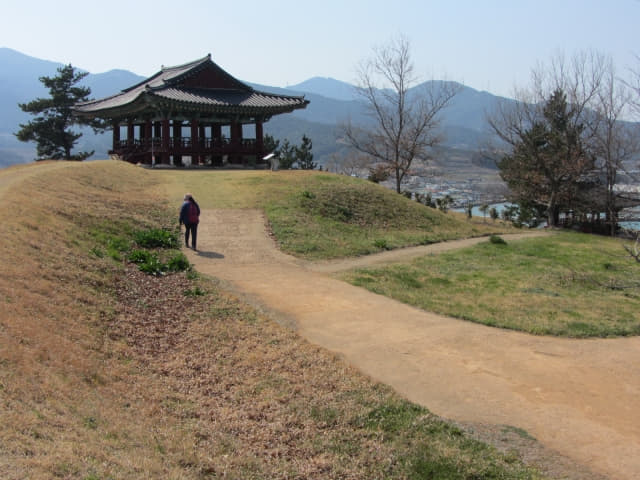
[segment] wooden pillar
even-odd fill
[[[191,131],[191,161],[192,165],[200,164],[201,158],[201,149],[199,139],[199,125],[197,119],[192,119],[190,123]]]
[[[261,120],[257,120],[255,125],[256,139],[257,161],[261,161],[265,154],[264,149],[263,127],[263,123]]]
[[[118,121],[114,121],[113,124],[113,129],[112,148],[115,152],[119,147],[120,139],[120,125]]]
[[[212,139],[215,141],[213,142],[216,147],[220,146],[221,142],[222,134],[222,125],[220,124],[213,124],[212,127]]]
[[[169,164],[170,148],[170,121],[167,117],[162,120],[162,158],[161,163],[165,164]]]
[[[145,161],[149,164],[153,164],[152,153],[153,131],[153,126],[151,120],[146,120],[144,127],[144,145],[148,152],[145,156]]]
[[[231,144],[235,147],[239,146],[240,140],[240,139],[238,135],[238,123],[234,122],[232,122],[230,128],[230,136]]]
[[[246,158],[242,153],[243,145],[242,147],[243,137],[243,127],[241,123],[237,123],[236,126],[237,147],[240,151],[237,157],[239,162],[246,164]]]
[[[132,121],[128,121],[127,128],[127,144],[131,146],[134,142],[135,130],[135,126]]]
[[[172,146],[174,150],[175,150],[181,147],[182,129],[182,121],[174,120],[172,122]]]
[[[229,157],[235,162],[241,161],[242,157],[240,150],[242,142],[242,125],[237,122],[232,122],[230,126],[231,146],[232,152]]]
[[[211,126],[211,144],[212,152],[211,165],[222,165],[222,157],[220,153],[220,149],[222,146],[222,125],[218,123],[212,123]]]
[[[182,143],[182,122],[174,119],[173,122],[173,140],[172,145],[173,157],[174,165],[182,165],[182,160],[181,155],[175,152],[181,151]]]

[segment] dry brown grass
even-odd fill
[[[498,473],[504,478],[539,478],[510,456],[505,457],[465,437],[460,431],[359,374],[332,355],[315,347],[224,293],[212,280],[193,278],[185,273],[164,277],[148,277],[135,269],[92,254],[98,237],[90,232],[118,231],[134,225],[158,226],[175,218],[158,193],[164,189],[157,176],[121,163],[101,162],[85,164],[33,165],[33,173],[11,183],[13,172],[0,171],[0,240],[3,253],[0,275],[0,479],[214,478],[411,478],[416,466],[428,465],[469,476]],[[184,295],[198,287],[206,295]]]
[[[121,406],[122,395],[131,387],[120,380],[123,368],[113,359],[113,352],[104,349],[103,319],[110,315],[113,302],[109,295],[109,283],[117,271],[110,262],[88,255],[86,226],[99,221],[117,220],[121,214],[117,208],[129,204],[134,222],[136,208],[144,205],[130,196],[145,187],[144,177],[138,177],[141,184],[127,182],[128,168],[111,170],[106,164],[78,165],[61,164],[59,168],[37,165],[28,167],[41,174],[24,175],[24,180],[4,188],[0,206],[0,241],[3,259],[0,269],[0,407],[0,477],[5,478],[77,478],[83,472],[89,472],[105,461],[104,444],[97,439],[105,434],[95,428],[97,419],[118,428],[125,424],[131,425],[132,437],[146,438],[147,432],[135,432],[139,412],[129,412]],[[15,172],[3,172],[5,179]]]

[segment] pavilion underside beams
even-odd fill
[[[113,121],[113,138],[111,155],[132,163],[184,166],[185,164],[218,166],[231,165],[255,166],[265,163],[262,159],[265,155],[263,137],[263,121],[243,124],[239,122],[216,123],[194,120],[188,121],[166,119],[158,121],[149,120],[144,123]]]

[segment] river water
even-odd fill
[[[620,221],[619,224],[623,229],[631,230],[640,231],[640,221]],[[509,203],[497,203],[489,205],[489,209],[493,207],[498,211],[499,215],[506,207],[512,205]],[[489,214],[484,215],[480,210],[480,206],[474,206],[472,209],[472,215],[475,216],[481,217],[485,216],[489,219]],[[461,208],[454,208],[453,211],[465,213],[465,209]]]

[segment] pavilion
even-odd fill
[[[263,137],[263,124],[275,115],[305,108],[310,102],[303,97],[280,95],[258,91],[236,79],[213,62],[210,54],[203,58],[180,66],[162,67],[161,71],[137,84],[109,97],[75,104],[74,113],[79,117],[104,119],[113,126],[112,156],[133,163],[184,166],[184,157],[190,157],[192,165],[228,166],[260,166],[266,164]]]

